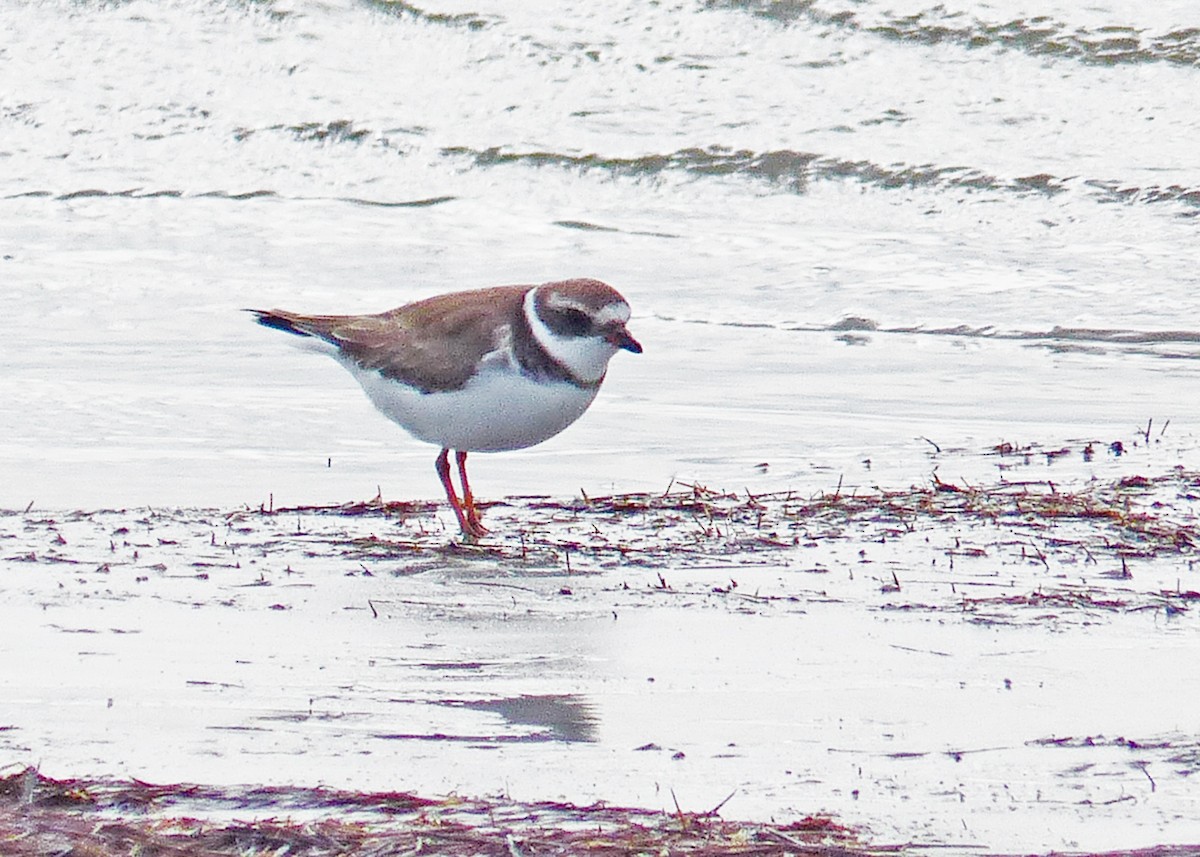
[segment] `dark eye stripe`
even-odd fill
[[[592,330],[592,318],[582,311],[570,308],[552,310],[547,319],[548,326],[557,333],[570,336],[581,336],[588,335]]]

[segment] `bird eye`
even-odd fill
[[[590,332],[592,324],[591,318],[584,312],[574,309],[564,309],[560,313],[562,332],[572,336],[582,336]]]

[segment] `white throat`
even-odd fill
[[[620,349],[602,338],[593,336],[561,336],[553,332],[537,314],[535,300],[538,289],[534,287],[526,293],[523,306],[525,316],[535,339],[553,358],[561,364],[578,380],[591,385],[603,380],[610,358]]]

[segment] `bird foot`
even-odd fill
[[[477,515],[473,514],[468,514],[460,523],[460,528],[464,536],[473,541],[482,538],[490,533],[490,530],[482,524]]]

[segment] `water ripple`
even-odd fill
[[[393,17],[404,17],[424,23],[455,27],[464,27],[470,30],[481,30],[496,23],[496,19],[488,16],[468,12],[455,14],[430,12],[402,0],[366,0],[365,5]]]
[[[919,45],[954,44],[970,48],[1000,47],[1038,56],[1055,56],[1100,65],[1139,64],[1161,62],[1183,66],[1200,66],[1200,28],[1186,27],[1159,34],[1128,26],[1075,27],[1047,16],[1035,16],[1002,22],[988,22],[950,11],[939,5],[916,14],[899,16],[887,14],[872,23],[850,10],[828,11],[807,0],[709,0],[708,8],[731,8],[744,10],[758,17],[788,25],[803,21],[843,31],[867,33],[890,40]]]
[[[1110,349],[1119,349],[1123,352],[1176,359],[1200,359],[1200,330],[1142,330],[1119,328],[1095,328],[1055,325],[1045,330],[1000,329],[995,325],[970,325],[966,324],[934,326],[920,325],[885,326],[875,319],[861,316],[847,316],[829,324],[782,324],[766,322],[716,321],[700,318],[681,318],[656,314],[660,320],[728,328],[750,328],[802,333],[838,333],[840,339],[850,344],[862,344],[869,341],[871,335],[908,335],[1013,341],[1054,351],[1106,353]]]
[[[535,167],[548,166],[587,171],[602,170],[616,175],[638,178],[680,173],[702,176],[739,176],[762,180],[802,194],[812,182],[849,179],[886,190],[919,188],[958,189],[1027,195],[1053,196],[1075,189],[1084,189],[1088,196],[1101,202],[1140,203],[1180,203],[1189,207],[1188,216],[1200,215],[1200,188],[1179,186],[1126,186],[1116,180],[1053,176],[1045,173],[1005,178],[966,166],[940,166],[932,164],[882,164],[861,160],[847,160],[815,153],[790,150],[758,152],[713,146],[706,148],[689,148],[666,154],[650,154],[629,158],[615,158],[594,154],[577,155],[551,152],[510,152],[497,147],[482,150],[454,147],[441,150],[445,156],[466,158],[481,167],[517,164]]]

